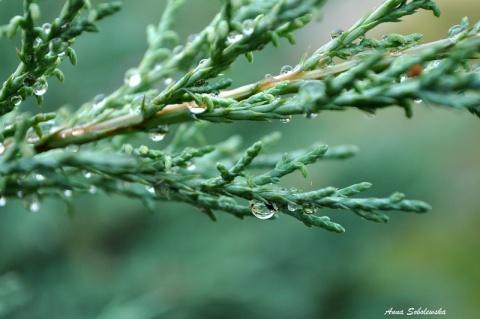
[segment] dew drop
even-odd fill
[[[172,84],[174,81],[172,78],[166,78],[163,82],[163,84],[167,86]]]
[[[104,94],[98,94],[93,98],[92,105],[94,109],[99,109],[103,107],[105,105],[106,101],[106,95]]]
[[[243,34],[241,34],[234,32],[235,33],[230,33],[228,37],[227,38],[227,42],[230,44],[235,43],[239,41],[243,38]]]
[[[285,65],[281,68],[280,73],[281,74],[287,74],[293,71],[293,67],[289,65]]]
[[[450,40],[455,40],[455,37],[459,34],[467,29],[465,26],[461,25],[456,25],[454,26],[453,26],[449,29],[448,34]]]
[[[297,210],[298,209],[295,205],[289,204],[288,204],[287,208],[289,211],[293,211],[292,212]]]
[[[142,78],[137,68],[132,68],[128,70],[127,70],[125,74],[124,81],[125,84],[131,87],[135,87],[141,84]]]
[[[413,102],[417,104],[421,104],[423,102],[422,99],[414,99]]]
[[[189,163],[187,167],[188,172],[189,171],[191,171],[195,170],[196,167],[195,164],[191,163]]]
[[[42,26],[42,28],[47,35],[50,33],[51,29],[51,24],[49,23],[44,23]]]
[[[318,208],[315,204],[311,203],[306,203],[302,205],[302,210],[307,214],[311,214],[315,213],[318,209]]]
[[[40,203],[40,201],[37,195],[35,194],[30,194],[27,196],[23,197],[22,202],[23,206],[30,211],[30,212],[35,213],[39,211],[41,206]]]
[[[78,136],[83,134],[84,133],[84,129],[82,128],[74,128],[71,132],[72,136]]]
[[[15,106],[19,105],[22,101],[22,97],[20,96],[13,96],[11,99],[11,103]]]
[[[304,114],[305,118],[309,119],[313,119],[317,117],[318,117],[318,113],[308,112]]]
[[[35,179],[38,181],[44,181],[46,179],[44,175],[40,174],[35,174]]]
[[[2,207],[6,205],[7,201],[7,200],[4,196],[0,196],[0,207]]]
[[[266,80],[264,81],[272,81],[273,80],[273,76],[270,74],[266,74],[264,79]]]
[[[88,190],[89,193],[94,194],[95,194],[97,190],[96,186],[92,185],[91,185]]]
[[[170,188],[168,184],[168,183],[161,181],[157,183],[156,183],[154,187],[155,188],[155,192],[157,195],[157,196],[169,199],[170,197]]]
[[[66,197],[71,197],[73,195],[73,191],[69,189],[65,189],[63,193]]]
[[[266,204],[266,203],[255,200],[251,200],[249,203],[249,207],[252,212],[252,214],[256,217],[260,219],[268,219],[274,216],[275,214],[275,210],[273,209],[269,209]]]
[[[164,133],[149,133],[148,136],[152,141],[157,142],[162,141],[164,138],[166,134]]]
[[[192,114],[201,114],[203,113],[208,109],[200,107],[196,106],[191,106],[190,105],[189,110]]]
[[[84,177],[88,179],[92,177],[92,173],[87,171],[84,171],[83,174]]]
[[[0,155],[2,155],[4,153],[5,149],[5,148],[4,144],[0,142]]]
[[[287,117],[279,120],[283,123],[289,123],[291,121],[292,117],[293,116],[291,116]]]
[[[247,36],[251,35],[254,31],[255,22],[253,20],[249,19],[248,19],[243,22],[244,30],[241,32],[246,36]]]
[[[392,49],[394,50],[391,50],[389,54],[391,55],[389,56],[397,57],[402,55],[403,53],[402,51],[397,49]]]
[[[66,152],[74,153],[78,152],[79,148],[79,146],[75,144],[71,144],[65,147],[65,149]]]
[[[364,115],[367,120],[371,120],[375,118],[375,114],[371,112],[364,112]]]
[[[9,130],[13,129],[14,125],[13,123],[9,121],[5,121],[3,125],[4,129],[5,130]]]
[[[155,194],[155,188],[151,186],[145,186],[146,191],[152,194]]]
[[[338,28],[333,30],[332,29],[331,35],[331,39],[335,39],[341,36],[344,32],[342,29]]]
[[[43,78],[39,78],[35,84],[33,86],[33,93],[38,96],[40,96],[44,95],[48,88],[48,84],[45,78],[41,77]]]

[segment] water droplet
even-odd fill
[[[38,96],[42,96],[46,92],[48,88],[48,84],[45,78],[43,77],[41,78],[39,78],[35,84],[33,86],[33,93]]]
[[[97,190],[96,186],[92,185],[91,185],[88,190],[89,193],[94,194],[95,194]]]
[[[208,109],[200,107],[196,106],[189,106],[189,111],[193,114],[201,114],[203,113]]]
[[[252,214],[256,217],[260,219],[268,219],[274,216],[276,211],[273,208],[271,209],[268,208],[266,203],[259,201],[255,200],[251,200],[249,203],[249,207],[252,212]]]
[[[9,121],[5,121],[3,125],[4,129],[5,130],[9,130],[13,129],[14,125],[13,123]]]
[[[35,174],[35,179],[38,181],[44,181],[46,179],[45,176],[44,176],[41,174]]]
[[[4,196],[0,196],[0,207],[2,207],[6,205],[7,201],[7,200]]]
[[[342,29],[338,28],[333,30],[332,29],[331,35],[331,39],[335,39],[341,36],[344,32]]]
[[[42,28],[47,35],[50,33],[51,29],[51,24],[49,23],[44,23],[42,26]]]
[[[73,137],[74,136],[78,136],[84,134],[84,129],[80,127],[81,128],[76,128],[72,129],[71,133]]]
[[[402,75],[400,78],[400,82],[405,82],[403,81],[407,80],[407,76],[406,75]]]
[[[297,207],[296,206],[292,204],[288,204],[287,208],[288,210],[293,212],[294,211],[295,211],[299,208]]]
[[[195,170],[196,167],[195,164],[191,163],[188,163],[190,164],[186,164],[188,165],[187,168],[188,171],[192,171]]]
[[[50,51],[57,55],[58,57],[62,57],[65,56],[68,45],[67,43],[58,38],[57,38],[50,41],[49,46]]]
[[[246,19],[243,23],[244,28],[242,31],[242,33],[246,36],[247,36],[251,35],[254,31],[255,22],[254,21],[250,19]]]
[[[23,84],[28,87],[33,86],[35,84],[36,80],[35,76],[31,74],[28,74],[24,80],[23,79]]]
[[[151,186],[145,186],[146,191],[152,194],[156,193],[155,192],[155,188]]]
[[[375,114],[371,112],[364,111],[364,115],[367,120],[371,120],[375,118]]]
[[[172,52],[175,56],[176,55],[181,54],[184,49],[184,46],[180,45],[179,45],[175,47],[174,48]]]
[[[156,192],[157,196],[165,198],[170,199],[170,188],[168,184],[168,183],[161,181],[157,183],[156,183],[154,187]]]
[[[389,56],[397,57],[402,55],[403,53],[402,51],[397,49],[392,49],[394,50],[391,50],[389,54],[391,55]]]
[[[0,142],[0,155],[2,155],[4,153],[5,149],[5,148],[4,144]]]
[[[92,101],[92,105],[94,109],[99,109],[103,107],[105,105],[106,101],[106,95],[104,94],[99,94],[95,96]]]
[[[174,81],[172,78],[166,78],[163,82],[163,84],[167,86],[171,85]]]
[[[311,214],[315,213],[318,209],[318,207],[313,203],[306,203],[302,205],[302,210],[307,214]]]
[[[84,171],[83,174],[84,177],[88,179],[92,177],[92,173],[87,171]]]
[[[417,104],[421,104],[423,102],[422,99],[414,99],[413,102]]]
[[[307,112],[304,114],[305,118],[309,119],[313,119],[317,117],[318,117],[318,113],[308,112]]]
[[[148,136],[151,140],[155,142],[162,141],[166,135],[165,133],[149,133]]]
[[[389,35],[388,34],[384,34],[382,37],[382,41],[383,39],[384,41],[388,39],[389,37]]]
[[[283,123],[289,123],[291,121],[292,117],[293,116],[291,116],[287,117],[279,120]]]
[[[69,189],[65,189],[64,192],[63,192],[66,197],[71,197],[73,195],[73,191]]]
[[[37,195],[33,193],[34,194],[30,194],[27,196],[23,197],[22,202],[23,206],[30,211],[30,212],[35,213],[39,211],[41,206],[40,203],[40,201]]]
[[[462,25],[456,25],[454,26],[453,26],[449,29],[448,34],[450,40],[455,40],[456,36],[465,31],[466,29],[467,31],[467,27],[466,27]]]
[[[65,151],[68,152],[73,153],[78,152],[79,148],[79,145],[73,144],[71,144],[65,147]]]
[[[20,96],[13,96],[11,99],[11,103],[15,106],[19,105],[22,101],[22,97]]]
[[[194,41],[198,38],[198,35],[196,34],[191,34],[189,35],[188,36],[186,42],[189,43],[193,42]]]
[[[142,79],[141,75],[138,70],[139,69],[134,68],[130,68],[132,69],[127,70],[125,74],[124,81],[125,84],[131,87],[135,87],[141,84]]]
[[[275,78],[270,74],[266,74],[264,79],[268,82],[273,80]]]
[[[293,71],[293,67],[289,65],[285,65],[281,68],[280,73],[281,74],[287,74]]]
[[[243,34],[235,33],[237,32],[231,32],[227,38],[227,42],[230,44],[235,43],[239,41],[243,38]]]

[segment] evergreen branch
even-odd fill
[[[395,22],[422,9],[432,11],[437,17],[441,12],[432,0],[387,0],[347,30],[334,30],[331,41],[304,58],[295,67],[283,66],[280,73],[241,87],[231,88],[233,81],[220,75],[242,56],[253,63],[253,54],[267,45],[279,46],[282,38],[294,44],[293,32],[307,24],[324,0],[254,0],[239,4],[224,0],[221,10],[204,29],[181,45],[174,28],[174,16],[185,0],[169,0],[160,22],[147,28],[148,47],[139,65],[126,71],[124,84],[108,95],[96,96],[73,113],[25,115],[12,123],[22,101],[33,95],[41,105],[51,75],[63,81],[64,77],[58,67],[66,56],[75,65],[76,55],[72,48],[74,40],[84,32],[97,31],[96,22],[119,10],[119,2],[101,4],[92,9],[86,0],[66,1],[64,8],[52,23],[37,27],[41,7],[35,0],[24,0],[23,15],[12,18],[8,25],[0,27],[0,36],[12,37],[22,30],[22,48],[17,52],[20,60],[18,68],[4,83],[0,93],[0,113],[5,128],[0,133],[0,203],[5,204],[7,198],[21,197],[27,209],[35,211],[45,196],[60,196],[71,207],[71,198],[75,193],[101,191],[139,199],[152,209],[155,201],[169,200],[191,204],[215,220],[214,211],[220,210],[238,217],[255,216],[261,219],[270,219],[283,213],[299,220],[308,226],[318,226],[334,232],[344,232],[344,228],[327,217],[315,215],[319,209],[343,209],[370,221],[385,222],[389,219],[383,211],[427,212],[431,206],[421,201],[406,199],[398,192],[386,198],[358,198],[354,197],[371,187],[371,183],[359,183],[342,188],[326,187],[311,191],[282,188],[281,178],[298,170],[307,178],[307,166],[323,159],[345,159],[357,154],[354,146],[329,147],[320,144],[308,150],[298,150],[283,154],[267,154],[268,147],[280,138],[273,133],[242,152],[240,138],[233,137],[216,145],[209,145],[201,134],[206,122],[263,121],[280,120],[288,123],[295,114],[314,118],[322,111],[355,108],[371,114],[384,107],[397,106],[404,108],[407,116],[412,116],[412,102],[422,100],[426,103],[466,109],[480,117],[480,73],[469,65],[480,53],[480,22],[471,27],[467,18],[451,29],[447,39],[419,45],[420,34],[403,35],[391,34],[381,39],[366,38],[366,32],[383,23]],[[141,145],[137,147],[123,142],[132,133],[147,134],[155,142],[162,140],[174,124],[184,123],[178,127],[171,142],[160,150]],[[344,60],[334,65],[334,56]]]

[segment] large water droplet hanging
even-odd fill
[[[43,77],[42,77],[37,80],[37,81],[33,86],[33,93],[38,96],[40,96],[44,95],[48,88],[48,84],[45,78]]]
[[[251,200],[249,203],[249,207],[252,212],[252,214],[256,217],[260,219],[268,219],[274,216],[276,211],[273,208],[273,206],[270,210],[266,203],[259,201],[255,200]]]
[[[23,206],[31,212],[34,213],[39,211],[41,206],[40,200],[36,194],[30,194],[22,198],[22,202]]]
[[[331,39],[335,39],[341,36],[344,32],[342,29],[338,28],[333,30],[332,29],[331,35]]]
[[[125,74],[124,81],[125,84],[131,87],[134,87],[139,86],[142,80],[141,75],[138,70],[137,68],[132,68],[128,70],[127,70]]]

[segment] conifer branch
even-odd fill
[[[160,22],[147,28],[148,47],[139,65],[126,71],[124,84],[108,95],[98,95],[71,113],[61,115],[54,113],[18,116],[24,100],[33,96],[41,106],[51,76],[64,80],[60,65],[66,57],[75,65],[77,59],[73,46],[75,38],[86,32],[98,31],[96,22],[118,11],[121,4],[112,2],[92,8],[87,0],[68,0],[55,21],[39,25],[41,5],[34,0],[24,0],[23,14],[12,18],[8,24],[0,27],[0,37],[11,38],[19,34],[23,44],[17,52],[20,62],[14,73],[6,79],[0,91],[0,113],[4,127],[0,132],[0,201],[4,206],[8,198],[21,198],[28,209],[37,210],[42,199],[51,195],[63,198],[72,209],[72,196],[77,193],[102,191],[139,199],[152,209],[154,201],[167,200],[189,203],[215,220],[214,211],[223,211],[238,217],[255,216],[261,219],[270,219],[281,213],[292,216],[309,226],[318,226],[334,232],[344,232],[343,227],[316,213],[323,208],[348,210],[365,219],[384,223],[389,219],[383,211],[427,212],[431,206],[421,201],[405,199],[403,194],[397,193],[385,198],[356,198],[372,184],[360,183],[342,188],[326,187],[311,192],[281,187],[281,178],[298,170],[307,178],[307,166],[326,159],[346,159],[356,154],[356,147],[318,145],[308,150],[298,150],[285,154],[268,154],[268,146],[278,140],[278,135],[271,135],[242,151],[240,138],[234,137],[216,145],[208,145],[201,134],[206,122],[265,121],[289,121],[298,114],[312,119],[322,111],[355,108],[371,114],[385,107],[398,106],[404,109],[407,117],[413,116],[413,103],[421,100],[428,104],[467,110],[480,117],[480,71],[469,63],[478,58],[480,50],[480,22],[471,26],[467,18],[449,30],[448,38],[419,45],[420,34],[403,35],[391,34],[380,39],[368,38],[366,32],[384,23],[395,22],[420,10],[430,10],[437,17],[441,12],[432,0],[387,0],[347,30],[334,30],[330,41],[293,66],[282,66],[280,73],[241,87],[232,88],[232,81],[221,74],[241,56],[253,63],[254,53],[271,44],[278,47],[282,38],[293,44],[295,40],[293,33],[308,23],[325,2],[320,0],[244,0],[241,5],[225,0],[220,11],[205,28],[182,44],[174,30],[174,16],[185,0],[169,0]],[[159,149],[125,143],[132,133],[148,134],[153,141],[160,141],[175,125],[180,123],[170,144]]]

